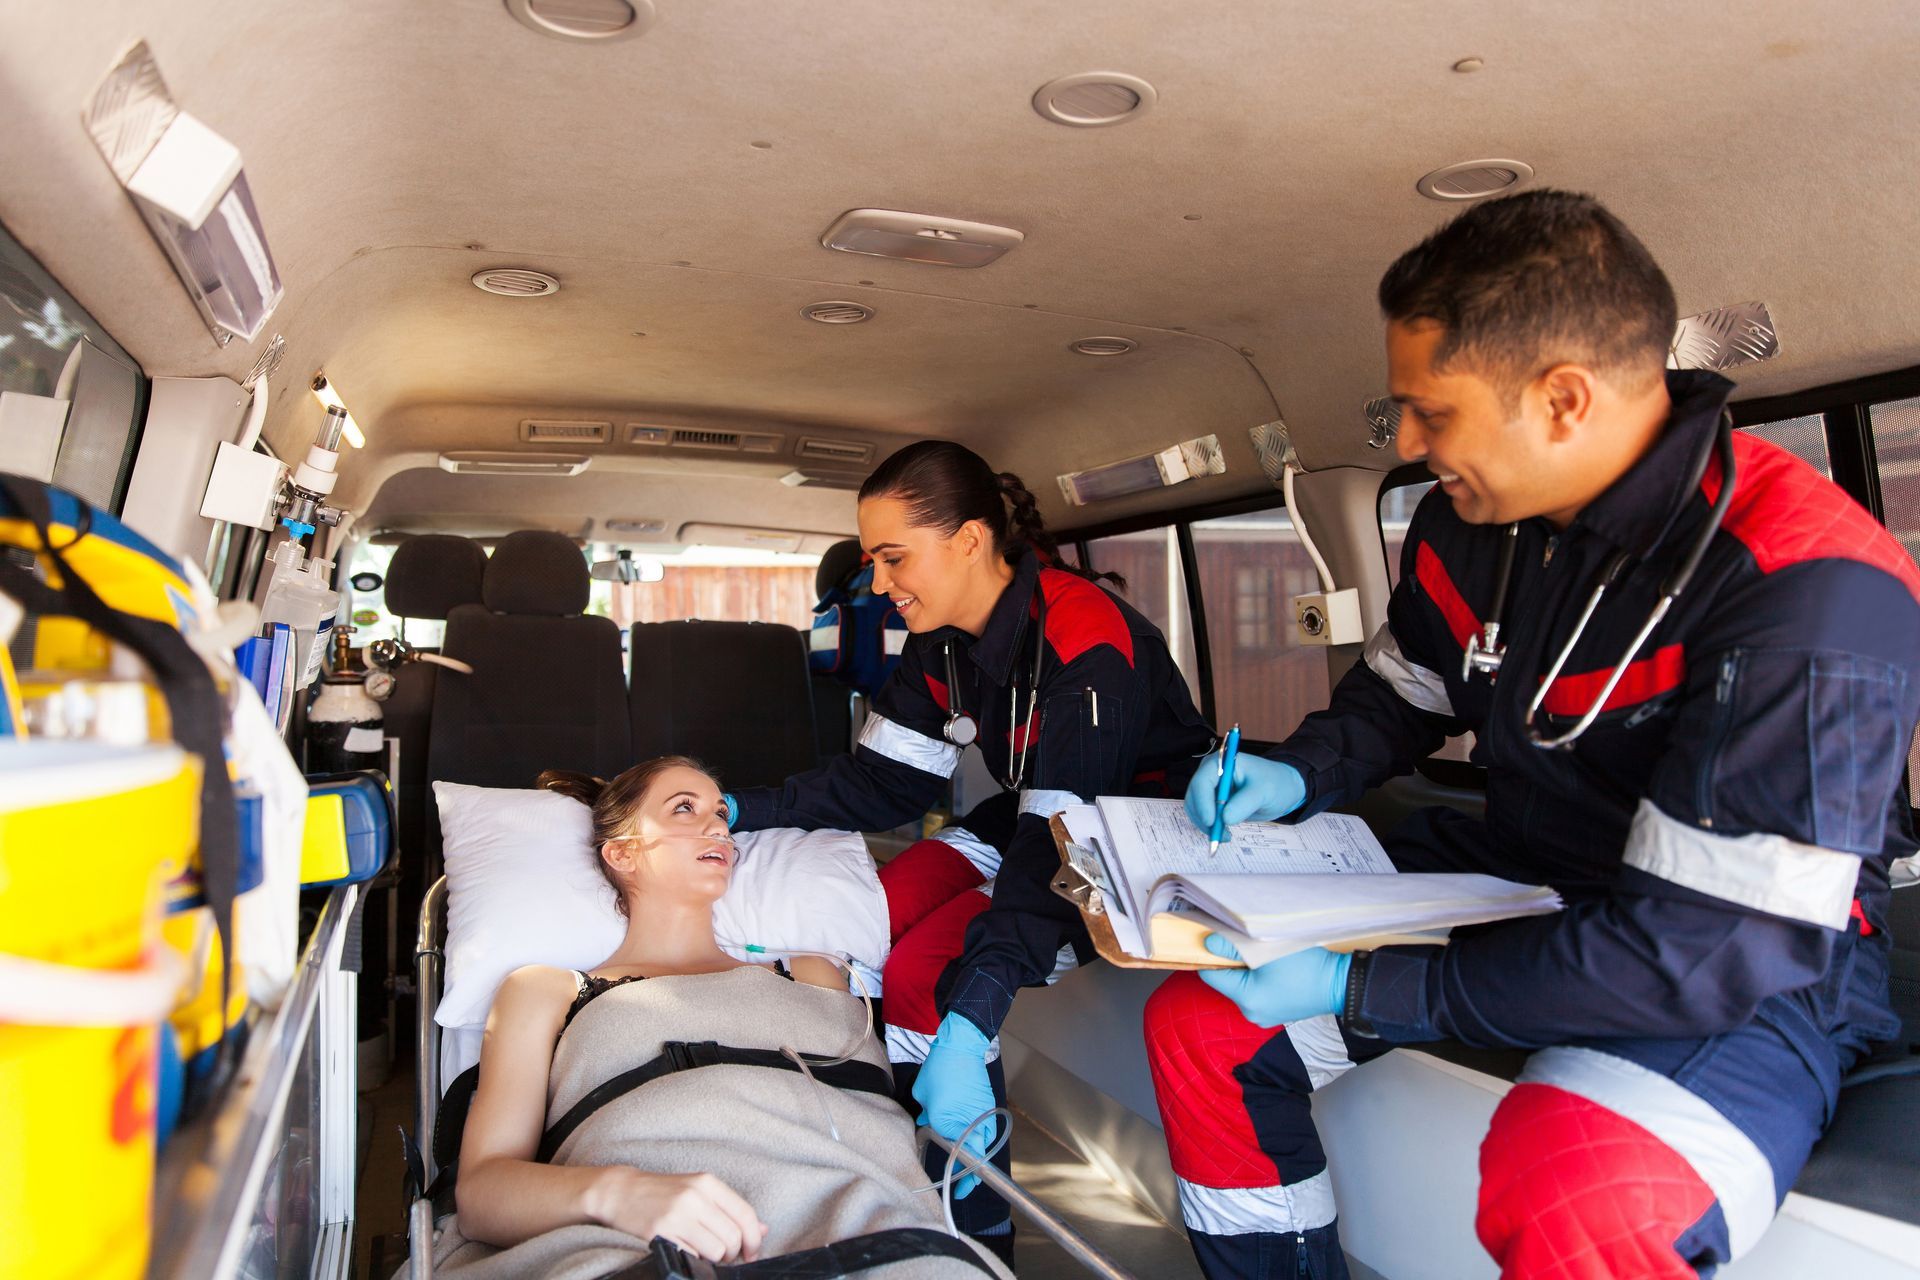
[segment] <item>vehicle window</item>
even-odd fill
[[[1435,486],[1434,481],[1419,481],[1384,490],[1379,498],[1379,520],[1390,585],[1398,583],[1402,549],[1412,516],[1419,503]]]
[[[1781,447],[1810,464],[1823,476],[1831,479],[1831,469],[1826,439],[1824,415],[1815,414],[1751,426],[1743,429]]]
[[[624,630],[635,623],[691,619],[782,623],[803,631],[811,628],[818,555],[715,547],[690,547],[675,554],[653,555],[636,548],[633,559],[659,566],[658,581],[623,584],[594,580],[587,612],[611,617]],[[589,559],[595,561],[614,559],[618,548],[608,544],[592,544]]]
[[[50,477],[52,483],[117,514],[123,500],[144,408],[146,380],[139,366],[10,235],[0,229],[0,396],[0,432],[0,470]]]
[[[1305,715],[1329,704],[1327,649],[1299,643],[1292,621],[1291,598],[1320,589],[1318,576],[1284,507],[1199,522],[1191,527],[1207,618],[1219,727],[1238,723],[1250,738],[1279,741],[1293,731]]]
[[[1126,581],[1125,589],[1115,588],[1132,606],[1161,630],[1198,706],[1199,702],[1191,618],[1175,528],[1169,526],[1088,541],[1088,568],[1095,572],[1120,574]]]
[[[1869,410],[1885,524],[1910,555],[1920,562],[1920,397],[1874,405]],[[1910,800],[1920,806],[1920,736],[1916,737],[1908,758]]]
[[[398,545],[361,541],[356,547],[345,578],[351,602],[349,620],[355,628],[353,639],[356,649],[379,639],[400,638],[403,630],[405,639],[415,647],[437,648],[442,644],[446,625],[444,620],[419,618],[402,620],[386,611],[383,589],[369,593],[352,591],[350,583],[354,575],[371,571],[385,577]]]

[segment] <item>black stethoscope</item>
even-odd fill
[[[1036,580],[1034,590],[1038,601],[1034,640],[1034,657],[1027,702],[1028,710],[1025,735],[1018,749],[1009,757],[1018,763],[1011,774],[1003,781],[1007,790],[1018,790],[1022,784],[1038,729],[1035,722],[1045,650],[1044,635],[1047,605],[1044,592]],[[962,706],[953,642],[950,637],[943,645],[944,651],[950,713],[942,733],[948,742],[963,749],[975,743],[979,735],[979,724]],[[1009,694],[1011,731],[1018,735],[1022,722],[1018,714],[1018,679],[1010,683]]]
[[[1646,641],[1682,593],[1721,526],[1736,484],[1731,414],[1723,410],[1717,430],[1715,445],[1721,466],[1721,485],[1704,526],[1683,560],[1662,584],[1660,598],[1585,714],[1565,733],[1550,738],[1535,725],[1540,708],[1608,589],[1616,583],[1632,557],[1627,550],[1618,551],[1607,561],[1575,627],[1528,706],[1525,723],[1528,741],[1544,750],[1568,748],[1592,725]],[[1470,681],[1475,673],[1498,674],[1507,650],[1500,639],[1519,527],[1516,521],[1506,529],[1495,591],[1496,611],[1478,635],[1470,636],[1462,662],[1462,681]]]

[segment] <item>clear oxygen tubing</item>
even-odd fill
[[[1296,506],[1294,478],[1300,468],[1289,462],[1283,468],[1282,485],[1285,505],[1290,520],[1302,546],[1308,553],[1317,571],[1324,591],[1330,595],[1337,589],[1328,565],[1314,543]]]

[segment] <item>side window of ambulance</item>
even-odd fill
[[[1743,429],[1783,448],[1811,465],[1823,476],[1832,479],[1832,474],[1823,415],[1814,414],[1755,425]]]
[[[636,548],[633,559],[642,563],[643,581],[625,584],[594,579],[586,612],[611,617],[624,631],[636,623],[685,620],[781,622],[804,633],[812,627],[816,572],[820,558],[818,554],[697,546],[669,555],[652,556]],[[587,552],[590,563],[614,559],[618,549],[608,544],[592,544]]]
[[[1920,397],[1872,405],[1868,410],[1885,524],[1907,552],[1920,562]],[[1909,755],[1910,800],[1920,806],[1920,735]]]
[[[1330,695],[1326,648],[1298,643],[1290,602],[1295,595],[1319,590],[1318,576],[1284,506],[1193,523],[1191,531],[1206,612],[1219,730],[1238,722],[1249,738],[1274,742],[1291,734],[1307,714],[1327,707]]]
[[[33,476],[72,492],[95,505],[117,513],[123,501],[145,406],[146,378],[138,365],[10,235],[0,228],[0,471]]]
[[[1087,543],[1088,568],[1095,572],[1120,574],[1127,584],[1118,592],[1165,635],[1171,652],[1198,704],[1200,698],[1190,610],[1175,527],[1163,527],[1095,539]]]

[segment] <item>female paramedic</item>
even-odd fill
[[[881,868],[895,942],[882,979],[888,1046],[902,1100],[910,1090],[925,1123],[950,1140],[1006,1097],[995,1037],[1019,987],[1046,984],[1067,951],[1086,959],[1092,953],[1075,908],[1049,891],[1059,860],[1047,823],[1053,812],[1100,794],[1177,794],[1212,738],[1159,631],[1127,604],[1078,571],[1065,568],[1025,486],[957,443],[923,440],[892,455],[861,487],[857,511],[861,545],[875,560],[874,590],[891,598],[910,632],[898,670],[878,692],[855,751],[777,787],[737,792],[734,828],[800,827],[881,830],[918,818],[940,799],[967,746],[975,745],[1006,792]],[[1011,1247],[1005,1202],[983,1191],[960,1201],[955,1220],[999,1251]],[[978,1150],[993,1141],[991,1121],[967,1139]]]

